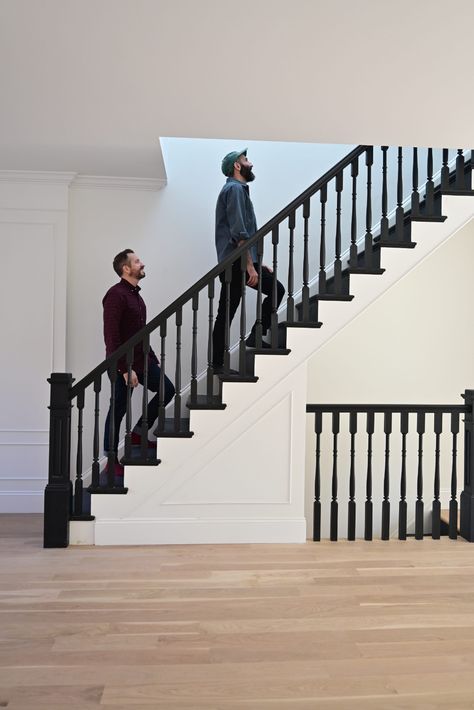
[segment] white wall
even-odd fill
[[[474,221],[471,221],[324,345],[308,362],[308,403],[438,403],[463,404],[460,393],[474,387],[474,332],[471,326],[470,307],[472,300],[472,265],[474,261]],[[340,465],[341,535],[346,536],[346,520],[349,460],[347,433],[341,436]],[[307,517],[311,519],[310,507],[313,496],[315,435],[313,415],[307,415]],[[323,533],[328,534],[332,440],[327,435],[324,442],[322,495],[324,500]],[[391,498],[393,512],[398,500],[400,463],[399,417],[393,417]],[[432,435],[425,436],[425,508],[430,506],[433,495],[434,444]],[[366,436],[362,433],[358,439],[357,449],[359,453],[357,477],[358,501],[364,501]],[[409,521],[413,519],[417,462],[416,456],[417,436],[411,435],[409,503]],[[443,442],[442,494],[443,508],[449,498],[451,437]],[[383,474],[383,435],[376,446],[377,456],[374,462],[374,499],[380,500]],[[462,451],[460,451],[458,484],[462,486]],[[359,428],[365,432],[365,421],[359,416]],[[431,416],[427,422],[427,433],[433,426]],[[444,428],[449,432],[449,420],[445,417]],[[341,427],[346,431],[348,425],[341,420]],[[380,521],[376,519],[375,530],[380,529]],[[362,511],[359,507],[361,525]]]

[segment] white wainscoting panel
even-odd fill
[[[0,512],[41,512],[43,508],[43,493],[47,478],[48,453],[49,387],[47,380],[52,371],[65,371],[65,332],[68,180],[38,181],[23,172],[20,178],[2,173],[0,184],[0,246],[6,267],[0,281],[0,313],[3,330],[0,354],[0,390],[3,396],[0,411]]]

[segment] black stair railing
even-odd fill
[[[341,510],[347,510],[347,540],[356,540],[357,519],[365,540],[373,540],[373,521],[374,490],[379,490],[380,539],[390,539],[392,526],[399,540],[406,540],[410,522],[415,539],[420,540],[428,533],[434,539],[439,539],[443,530],[454,540],[459,532],[468,541],[474,542],[474,390],[466,390],[462,396],[466,402],[458,405],[357,405],[336,404],[332,405],[307,404],[307,412],[314,415],[315,443],[315,477],[313,511],[313,540],[320,541],[323,521],[329,522],[328,538],[335,542],[339,537]],[[458,453],[463,444],[459,442],[460,417],[464,417],[464,485],[460,497],[460,523],[458,519]],[[442,475],[446,483],[445,494],[446,516],[441,515]],[[425,463],[426,454],[431,454],[432,468]],[[374,457],[374,446],[379,439],[378,457]],[[409,435],[413,434],[410,452]]]
[[[190,436],[188,409],[222,407],[220,381],[216,384],[213,367],[212,334],[217,309],[216,298],[223,281],[226,295],[224,380],[235,357],[240,379],[254,381],[253,360],[246,348],[247,330],[256,322],[256,353],[284,353],[287,327],[319,327],[318,300],[351,300],[349,276],[353,272],[380,274],[380,246],[412,246],[410,227],[411,190],[405,196],[403,173],[413,154],[413,149],[363,146],[358,146],[270,220],[244,245],[212,269],[110,356],[74,385],[71,374],[57,373],[51,374],[49,476],[45,494],[44,545],[50,548],[68,545],[68,523],[71,516],[80,519],[90,519],[83,505],[84,474],[90,475],[89,493],[127,493],[123,480],[116,476],[112,412],[106,467],[102,452],[102,430],[109,404],[114,402],[118,362],[124,357],[130,374],[136,348],[148,353],[152,334],[156,338],[162,371],[157,425],[154,431],[158,438],[169,436]],[[441,220],[441,180],[446,192],[464,193],[470,189],[471,156],[466,157],[461,149],[455,156],[445,149],[433,152],[430,148],[426,157],[427,183],[416,187],[419,194],[417,219]],[[251,298],[246,288],[246,249],[257,246],[257,274],[262,275],[265,244],[273,270],[273,286],[271,294],[271,331],[270,348],[263,351],[263,297],[260,277],[255,296]],[[128,388],[125,419],[124,462],[157,466],[156,451],[147,446],[148,429],[153,423],[147,421],[148,390],[144,385],[141,400],[142,425],[141,448],[132,446],[132,390]],[[241,316],[230,323],[230,283],[235,263],[240,264],[241,282]],[[165,373],[174,380],[176,395],[166,410],[164,395]],[[277,308],[277,278],[284,281],[288,302]],[[74,488],[71,484],[71,454],[75,461]],[[416,171],[413,166],[412,184],[415,191]],[[76,422],[71,434],[73,406]],[[396,174],[395,185],[388,174]],[[145,385],[148,375],[146,368],[143,375]]]

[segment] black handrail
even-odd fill
[[[463,414],[470,411],[468,406],[464,405],[425,404],[417,405],[408,404],[406,405],[395,404],[397,405],[388,404],[384,405],[378,404],[355,404],[351,405],[345,404],[307,404],[306,413],[360,413],[372,412],[375,413],[418,413],[422,412],[427,413],[456,413]]]
[[[70,391],[71,400],[75,398],[79,392],[94,382],[95,378],[105,372],[112,366],[132,348],[141,342],[145,336],[150,334],[196,294],[200,291],[235,262],[253,245],[289,216],[320,189],[331,181],[342,170],[351,164],[353,160],[365,152],[371,146],[359,145],[343,158],[271,219],[248,240],[224,260],[220,262],[160,313],[132,337],[117,349],[112,355],[105,359],[88,374],[75,384]]]

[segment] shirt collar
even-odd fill
[[[245,187],[248,187],[248,183],[247,182],[243,182],[233,177],[228,177],[226,181],[227,183],[232,182],[237,183]]]
[[[134,286],[131,284],[126,280],[122,278],[120,282],[122,286],[126,287],[129,291],[134,292],[139,292],[141,289],[139,285]]]

